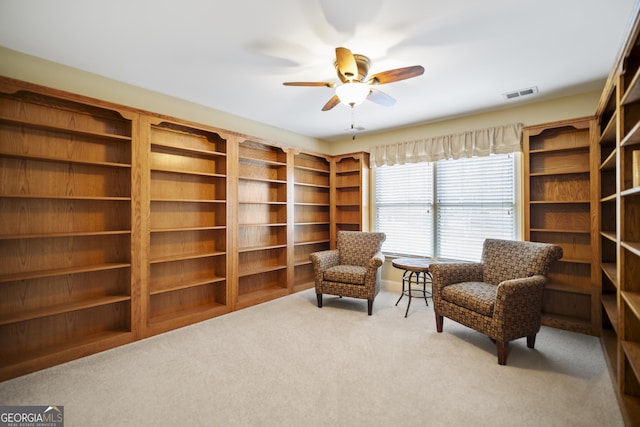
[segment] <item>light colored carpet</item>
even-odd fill
[[[542,327],[534,350],[527,349],[524,338],[511,344],[507,367],[498,365],[493,343],[486,337],[446,319],[443,334],[436,334],[432,308],[417,298],[413,299],[408,318],[404,318],[407,297],[395,306],[399,293],[382,291],[375,302],[373,316],[366,316],[366,301],[325,296],[325,307],[318,309],[312,289],[168,333],[8,381],[0,383],[0,405],[64,405],[66,426],[462,426],[623,426],[622,420],[598,338]]]

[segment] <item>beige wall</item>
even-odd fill
[[[497,111],[487,112],[369,135],[359,135],[354,142],[350,136],[329,142],[306,137],[206,107],[123,83],[0,47],[0,75],[149,111],[209,125],[309,150],[330,154],[339,154],[358,151],[369,151],[372,146],[437,136],[512,123],[531,125],[591,115],[595,114],[600,92],[571,96],[524,105],[516,105]],[[383,269],[383,280],[392,287],[400,286],[401,272],[393,267],[388,259]]]

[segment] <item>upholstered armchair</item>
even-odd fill
[[[536,335],[541,325],[541,310],[543,291],[550,265],[562,257],[562,247],[545,243],[487,239],[483,245],[482,261],[478,263],[453,263],[431,264],[430,269],[433,279],[432,290],[437,332],[441,333],[443,329],[443,318],[446,317],[489,336],[496,343],[498,363],[503,366],[507,362],[508,342],[526,336],[528,348],[534,348]]]
[[[368,315],[372,314],[373,302],[380,289],[380,270],[385,258],[381,251],[382,244],[386,238],[385,233],[373,232],[347,231],[338,231],[336,249],[312,253],[310,257],[314,268],[315,278],[315,286],[318,308],[323,306],[323,294],[328,294],[353,298],[366,299],[368,303]]]

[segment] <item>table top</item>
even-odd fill
[[[392,260],[392,265],[397,268],[412,271],[428,271],[429,267],[432,262],[431,260],[420,258],[399,258]]]

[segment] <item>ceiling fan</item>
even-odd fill
[[[322,111],[326,111],[331,109],[341,102],[351,107],[358,105],[367,99],[383,106],[393,106],[397,100],[387,94],[374,88],[374,86],[390,83],[419,76],[424,73],[424,68],[419,65],[406,67],[385,71],[368,76],[370,61],[368,57],[358,54],[353,54],[349,49],[339,46],[336,50],[336,60],[334,65],[341,83],[338,87],[334,82],[284,82],[284,86],[314,86],[336,88],[335,95],[323,106]]]

